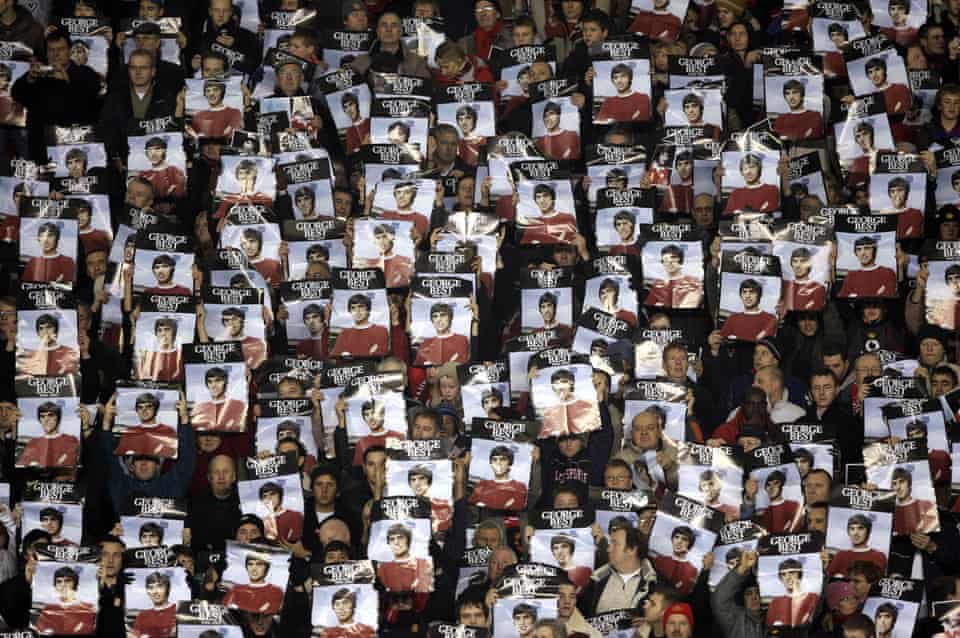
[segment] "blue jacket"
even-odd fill
[[[108,490],[116,512],[121,512],[129,496],[135,494],[144,496],[176,498],[183,497],[186,493],[192,477],[196,456],[193,430],[189,424],[180,424],[178,432],[178,457],[169,471],[147,481],[141,481],[128,472],[122,458],[114,455],[114,445],[112,432],[99,431],[100,442],[106,461],[109,473],[108,482]]]

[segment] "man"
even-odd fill
[[[337,621],[337,626],[323,628],[320,634],[321,638],[374,638],[376,632],[371,626],[355,621],[355,615],[357,599],[356,593],[343,586],[335,592],[331,600],[331,606]]]
[[[661,260],[667,279],[654,279],[644,305],[674,308],[696,308],[700,306],[703,296],[703,282],[694,277],[683,273],[683,266],[685,258],[683,250],[677,244],[669,244],[661,249]]]
[[[724,215],[731,215],[743,212],[770,213],[778,209],[780,201],[779,196],[780,189],[776,185],[763,183],[761,179],[763,168],[761,157],[753,153],[747,153],[740,158],[739,169],[744,182],[744,186],[734,189],[731,193],[724,211]]]
[[[497,445],[491,449],[489,456],[489,463],[494,479],[485,479],[478,482],[474,487],[468,502],[475,506],[497,510],[522,511],[526,509],[528,488],[525,483],[517,480],[511,480],[510,475],[515,458],[515,453],[511,448],[505,445]]]
[[[370,268],[379,268],[383,270],[388,288],[405,287],[409,285],[413,272],[413,260],[408,256],[394,253],[396,238],[396,226],[392,224],[382,223],[376,225],[373,229],[374,242],[379,252],[377,257],[365,259],[361,267]]]
[[[784,472],[780,470],[774,470],[768,474],[764,482],[764,490],[768,498],[769,502],[762,515],[762,523],[769,533],[783,533],[792,531],[799,525],[801,510],[798,502],[791,500],[786,500],[783,496],[783,490],[786,480]]]
[[[556,191],[554,187],[548,184],[537,184],[533,191],[534,202],[539,211],[537,216],[523,218],[517,222],[523,230],[521,244],[544,244],[571,243],[575,238],[578,232],[576,216],[570,213],[556,211],[555,207],[556,201]]]
[[[935,503],[922,499],[917,499],[912,496],[912,468],[904,467],[896,467],[893,472],[891,486],[896,498],[894,517],[894,536],[904,536],[917,533],[922,534],[927,534],[939,528],[939,520]]]
[[[155,350],[137,350],[137,379],[142,380],[150,380],[166,382],[182,381],[181,349],[177,340],[178,328],[178,319],[173,317],[161,317],[155,320],[153,330],[155,338]]]
[[[704,117],[705,107],[703,98],[695,93],[690,92],[683,97],[681,105],[684,116],[687,120],[684,126],[703,130],[703,136],[711,139],[718,140],[722,131],[719,127],[705,122]]]
[[[903,84],[889,84],[887,80],[887,62],[885,53],[868,59],[865,65],[865,72],[872,85],[873,92],[883,92],[887,114],[901,114],[912,108],[913,102],[913,97],[909,88]],[[903,0],[891,0],[891,6]]]
[[[604,97],[601,107],[595,122],[604,124],[618,122],[647,121],[650,117],[650,97],[632,88],[634,70],[630,65],[623,63],[618,63],[611,70],[611,81],[618,95]],[[667,11],[667,15],[676,20],[674,16]],[[665,0],[668,4],[670,0]]]
[[[92,223],[93,219],[91,204],[85,199],[78,198],[69,200],[75,207],[78,225],[78,238],[83,249],[87,256],[96,251],[110,252],[112,237],[106,230],[96,228]]]
[[[231,136],[235,131],[243,130],[243,117],[241,111],[235,108],[227,106],[224,102],[226,90],[226,83],[220,80],[208,79],[203,82],[203,92],[208,104],[208,108],[194,113],[186,132],[194,137],[224,138]]]
[[[640,33],[646,35],[652,39],[667,42],[674,42],[681,27],[681,20],[670,11],[670,0],[652,0],[652,11],[640,10],[628,30],[634,33]]]
[[[138,536],[141,547],[159,547],[163,545],[165,530],[160,524],[150,521],[141,525]]]
[[[221,312],[221,320],[226,332],[222,341],[240,342],[245,362],[252,371],[256,369],[267,359],[267,352],[265,340],[251,336],[245,335],[245,324],[246,310],[238,307],[228,307]]]
[[[480,148],[486,143],[487,138],[477,133],[478,112],[472,105],[465,105],[458,108],[455,115],[457,126],[459,130],[458,141],[458,156],[470,167],[476,166],[479,160]]]
[[[221,603],[227,607],[253,613],[267,613],[276,614],[280,612],[283,599],[283,590],[279,587],[270,583],[266,580],[271,564],[268,557],[248,551],[244,560],[249,582],[245,584],[236,584],[228,590]]]
[[[692,213],[694,197],[694,157],[691,151],[685,150],[677,153],[666,192],[658,211],[676,214],[683,214]]]
[[[40,528],[48,534],[50,538],[50,544],[57,545],[76,545],[72,540],[63,535],[64,517],[64,512],[65,508],[58,509],[52,506],[48,506],[41,509],[38,514]]]
[[[331,354],[335,357],[379,357],[384,356],[388,353],[390,346],[390,336],[386,327],[374,324],[369,321],[372,304],[371,300],[366,294],[358,293],[351,296],[348,300],[347,307],[353,321],[352,327],[342,329],[336,340]]]
[[[760,368],[754,373],[753,387],[763,389],[766,398],[769,417],[772,422],[778,424],[782,423],[795,422],[805,415],[805,410],[799,406],[789,401],[789,392],[785,386],[785,379],[783,371],[776,365],[768,365]]]
[[[74,374],[80,370],[80,354],[77,349],[59,343],[59,319],[55,314],[43,313],[35,321],[35,328],[39,343],[38,350],[31,350],[21,349],[17,355],[17,375],[59,375]]]
[[[794,627],[810,623],[816,610],[819,596],[813,592],[806,592],[802,591],[803,566],[799,561],[793,558],[789,558],[780,562],[778,569],[778,577],[781,582],[786,593],[772,600],[768,608],[766,621],[768,626],[781,626]]]
[[[156,256],[153,260],[151,268],[155,281],[153,286],[146,287],[144,292],[149,295],[156,294],[160,294],[190,296],[193,290],[175,282],[176,262],[172,256],[168,254],[161,254]]]
[[[137,396],[135,400],[135,409],[139,424],[126,426],[115,449],[115,454],[123,456],[130,455],[144,455],[168,458],[176,456],[177,434],[176,428],[158,422],[157,418],[160,406],[159,396],[146,392]]]
[[[728,503],[724,503],[720,501],[723,484],[716,471],[712,470],[706,470],[700,473],[698,484],[698,488],[704,504],[720,511],[724,514],[725,519],[727,522],[739,519],[739,508]]]
[[[79,459],[79,447],[80,443],[77,437],[59,431],[62,415],[62,410],[61,406],[51,401],[46,401],[37,408],[37,418],[43,431],[42,435],[32,438],[28,441],[19,457],[17,465],[23,467],[55,468],[60,467],[75,467]]]
[[[558,333],[558,338],[563,339],[573,334],[570,326],[560,323],[557,314],[559,300],[555,294],[551,292],[545,292],[540,297],[538,301],[538,310],[541,317],[542,326],[537,331],[542,331],[554,329]]]
[[[600,632],[589,624],[577,607],[577,587],[572,583],[564,581],[558,585],[557,608],[557,620],[564,625],[568,636],[577,636],[577,638],[601,638]]]
[[[762,284],[757,280],[752,278],[741,281],[739,288],[739,295],[744,309],[740,312],[731,314],[725,321],[719,332],[722,337],[754,342],[775,335],[777,324],[777,317],[773,314],[764,311],[759,307],[763,292]]]
[[[782,91],[789,112],[778,114],[774,122],[773,130],[781,137],[794,141],[809,139],[817,139],[823,137],[823,119],[820,113],[805,108],[805,98],[806,84],[797,79],[790,79],[783,84]]]
[[[309,185],[304,185],[296,189],[293,195],[294,207],[294,216],[299,220],[303,220],[312,221],[320,218],[319,212],[316,205],[316,195]]]
[[[428,235],[430,221],[423,213],[413,208],[418,192],[417,182],[407,181],[399,181],[393,185],[393,193],[396,209],[382,212],[377,216],[381,219],[395,221],[408,221],[413,223],[419,236],[424,237]]]
[[[447,531],[450,526],[452,515],[452,509],[450,501],[439,498],[434,498],[431,494],[433,479],[433,470],[427,464],[421,464],[411,468],[406,475],[408,484],[415,497],[429,500],[431,505],[432,532]]]
[[[449,362],[460,363],[466,363],[470,358],[470,340],[467,336],[452,332],[454,313],[452,306],[447,303],[439,302],[432,305],[430,309],[430,319],[436,334],[432,337],[425,339],[419,347],[414,366],[441,365]]]
[[[632,327],[637,326],[637,317],[634,311],[619,306],[620,281],[611,277],[607,277],[602,280],[598,291],[599,295],[600,309],[609,314],[613,315],[618,319],[626,322]]]
[[[180,168],[167,164],[167,142],[163,137],[155,136],[146,141],[144,151],[146,157],[150,163],[150,168],[140,172],[140,176],[148,181],[153,185],[156,196],[163,198],[182,198],[186,192],[186,177]]]
[[[385,445],[386,438],[395,438],[402,439],[406,438],[403,432],[385,428],[385,403],[376,399],[370,399],[361,405],[361,416],[368,429],[369,433],[358,441],[355,447],[354,460],[354,465],[360,465],[365,457],[367,449],[371,447]]]
[[[699,569],[689,561],[688,555],[695,542],[695,532],[689,526],[679,525],[672,530],[671,537],[672,554],[657,556],[654,561],[654,567],[659,574],[682,594],[689,595],[692,591],[699,574]]]
[[[600,416],[596,403],[578,398],[575,393],[575,378],[572,372],[566,369],[557,369],[551,375],[550,381],[557,403],[543,410],[543,422],[540,438],[545,438],[570,434],[580,434],[592,431],[600,426]]]
[[[567,576],[574,585],[579,589],[586,586],[593,571],[591,567],[580,565],[576,565],[573,561],[575,554],[576,545],[574,539],[566,535],[558,534],[550,538],[550,551],[558,567],[566,571]]]
[[[783,283],[783,296],[786,311],[815,311],[823,308],[826,301],[826,283],[811,279],[813,261],[813,255],[807,247],[800,247],[793,250],[790,257],[790,265],[793,272],[793,278],[789,280],[785,279]]]
[[[248,261],[258,272],[268,284],[277,287],[283,279],[280,259],[271,258],[263,255],[263,229],[252,227],[242,229],[240,240],[240,245]]]
[[[627,210],[621,210],[614,215],[613,222],[615,232],[617,236],[617,243],[613,245],[605,247],[611,255],[628,255],[640,257],[640,247],[637,243],[636,231],[636,221],[632,213]]]
[[[840,297],[892,297],[897,295],[897,273],[890,268],[876,264],[879,238],[868,235],[857,238],[854,242],[854,253],[860,265],[860,269],[848,271],[838,295]]]
[[[673,605],[664,612],[663,620],[664,622],[664,634],[666,638],[689,638],[693,635],[694,623],[693,611],[689,604],[685,603],[678,603]]]
[[[891,207],[880,210],[880,214],[889,215],[897,215],[897,239],[911,239],[924,236],[924,215],[922,210],[910,207],[908,201],[911,188],[911,176],[896,176],[887,183],[887,192],[891,203]]]
[[[30,257],[23,270],[22,280],[32,282],[72,283],[76,276],[76,264],[74,258],[59,253],[59,243],[61,236],[61,224],[50,221],[40,224],[37,229],[37,239],[40,249],[40,255]]]
[[[303,513],[283,507],[284,488],[281,483],[274,481],[268,481],[259,488],[258,495],[265,514],[261,518],[264,525],[265,536],[270,540],[288,543],[297,543],[301,537],[303,526]]]
[[[849,40],[849,34],[846,26],[838,22],[831,22],[827,28],[827,35],[833,45],[834,50],[826,52],[823,59],[825,77],[829,78],[840,77],[847,77],[846,66],[841,53]]]
[[[35,628],[38,633],[46,635],[73,635],[94,634],[97,613],[94,604],[78,599],[79,575],[76,569],[64,565],[54,572],[53,587],[59,599],[58,603],[48,603],[41,610]]]
[[[548,101],[542,110],[542,120],[545,131],[543,135],[534,139],[537,148],[549,159],[562,160],[575,160],[580,158],[580,137],[578,131],[562,129],[561,125],[562,107],[560,103],[553,101]]]
[[[410,548],[412,540],[412,530],[401,523],[395,523],[388,528],[386,534],[387,543],[393,556],[393,560],[379,563],[377,569],[377,579],[389,592],[428,592],[433,590],[433,572],[432,561],[426,559],[414,558],[410,556]]]
[[[884,27],[880,29],[882,33],[895,42],[898,46],[906,48],[912,45],[916,42],[918,33],[916,28],[909,24],[910,0],[889,0],[888,7],[888,11],[889,17],[892,27]]]
[[[899,612],[896,606],[889,602],[885,602],[877,606],[874,619],[876,638],[892,638],[894,628],[898,618]]]
[[[197,401],[191,414],[191,422],[193,427],[198,430],[239,431],[244,430],[247,413],[247,405],[245,401],[227,396],[227,391],[230,372],[224,368],[217,366],[208,369],[204,375],[204,379],[209,398],[205,401]]]
[[[308,338],[300,340],[296,348],[296,354],[300,357],[304,357],[322,360],[326,358],[326,338],[324,309],[316,303],[310,303],[304,306],[301,316],[303,323],[309,334]]]
[[[533,638],[535,629],[538,619],[538,608],[530,604],[521,602],[514,607],[512,611],[512,619],[516,633],[519,638]]]
[[[370,130],[370,119],[361,116],[359,100],[356,94],[349,91],[343,93],[340,101],[343,112],[350,122],[349,126],[345,130],[345,137],[346,151],[348,155],[354,152],[360,148],[362,144],[369,140]]]
[[[158,571],[148,575],[145,581],[146,592],[153,605],[152,608],[143,610],[137,613],[133,626],[133,633],[139,638],[170,638],[176,634],[176,603],[169,600],[171,585],[170,576]]]
[[[873,520],[865,514],[855,514],[847,520],[847,534],[851,545],[851,549],[839,551],[830,561],[827,572],[829,576],[839,578],[846,578],[849,566],[855,561],[866,561],[876,564],[882,572],[886,571],[887,558],[883,553],[870,547],[869,541],[872,530]]]

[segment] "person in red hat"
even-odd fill
[[[689,604],[685,603],[675,603],[668,608],[663,615],[664,631],[665,638],[688,638],[693,635],[694,625],[693,613]]]

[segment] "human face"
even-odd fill
[[[528,26],[523,25],[514,27],[512,34],[515,46],[524,46],[533,45],[535,42],[535,32]]]
[[[801,334],[806,337],[814,337],[817,333],[819,329],[816,316],[814,315],[801,315],[798,319],[798,329]]]
[[[152,270],[158,284],[163,285],[169,284],[171,282],[174,270],[172,266],[164,262],[158,262],[153,265]]]
[[[529,80],[531,84],[545,81],[551,78],[553,73],[551,66],[545,62],[536,62],[530,66]]]
[[[549,110],[544,110],[543,115],[543,120],[545,128],[549,131],[552,131],[558,129],[560,122],[561,115],[557,110],[551,109]],[[538,202],[539,202],[539,198],[535,198]]]
[[[670,616],[665,624],[665,634],[667,638],[688,638],[691,634],[691,629],[689,621],[685,615],[675,613]]]
[[[54,587],[62,602],[70,602],[76,599],[76,589],[73,578],[61,576],[55,579]]]
[[[758,306],[760,297],[757,289],[750,287],[740,290],[740,296],[745,310],[750,310],[754,309]]]
[[[952,378],[947,375],[936,373],[932,375],[930,383],[931,389],[931,393],[935,399],[936,398],[944,395],[953,390],[954,386]]]
[[[122,566],[122,561],[123,547],[120,543],[110,542],[103,542],[100,547],[101,551],[100,553],[99,564],[103,571],[104,576],[111,579],[116,578],[120,573]]]
[[[907,12],[904,6],[893,4],[888,5],[888,13],[894,26],[901,26],[905,24],[907,19]]]
[[[344,18],[344,23],[347,29],[351,31],[366,31],[368,28],[368,17],[366,11],[354,11]]]
[[[764,490],[771,501],[779,499],[781,495],[783,484],[779,481],[773,480],[765,482]]]
[[[487,623],[483,608],[478,604],[464,604],[459,611],[459,622],[464,625],[475,627],[484,627]]]
[[[873,138],[871,132],[866,129],[855,131],[854,140],[864,151],[869,151],[873,144]]]
[[[549,301],[542,301],[539,305],[539,311],[545,324],[550,324],[555,320],[556,312],[556,307],[554,303]]]
[[[828,500],[830,495],[830,481],[828,477],[822,473],[818,472],[809,474],[805,477],[803,485],[805,501],[809,504]]]
[[[362,324],[366,322],[369,316],[370,311],[366,305],[361,303],[357,303],[349,305],[349,311],[352,318],[356,324]]]
[[[375,235],[374,240],[381,255],[386,255],[390,253],[394,245],[394,237],[390,234],[386,232],[381,232]]]
[[[634,224],[628,219],[622,218],[616,220],[614,224],[615,229],[621,241],[628,242],[633,240],[634,228]]]
[[[521,613],[514,616],[513,620],[517,633],[522,636],[525,636],[530,634],[535,624],[535,619],[531,614],[525,613]]]
[[[794,272],[795,278],[799,279],[803,279],[809,276],[812,266],[810,260],[802,256],[791,257],[791,267]]]
[[[802,579],[802,571],[793,569],[786,570],[779,573],[779,577],[786,591],[789,593],[796,592]]]
[[[408,483],[415,496],[424,497],[428,495],[430,488],[430,483],[428,477],[421,475],[414,475],[408,478]]]
[[[224,318],[223,322],[227,330],[228,336],[234,338],[241,336],[244,330],[244,319],[237,315],[229,315]]]
[[[48,63],[52,66],[57,68],[64,69],[67,65],[69,61],[69,55],[70,49],[65,39],[60,39],[47,42],[46,46]]]
[[[405,557],[409,550],[407,538],[402,534],[395,533],[395,534],[388,535],[387,540],[388,546],[396,558]]]
[[[792,110],[798,110],[802,108],[803,102],[803,92],[797,88],[789,88],[784,93],[784,97],[788,107]]]
[[[372,408],[367,408],[362,412],[362,416],[371,430],[378,431],[383,427],[385,416],[385,411],[383,405],[376,405]]]
[[[151,531],[145,531],[140,533],[140,541],[143,547],[156,547],[160,546],[161,538],[160,540],[160,535],[155,532]]]
[[[46,434],[53,434],[58,430],[60,418],[56,412],[51,410],[46,410],[39,413],[39,421],[43,429]]]
[[[859,386],[864,384],[867,377],[877,377],[882,373],[881,364],[878,357],[872,354],[867,354],[858,358],[855,365],[856,380]]]
[[[131,84],[138,89],[144,89],[152,83],[155,75],[155,69],[147,56],[140,55],[130,57],[128,65],[128,71]]]
[[[878,612],[875,618],[875,629],[877,635],[885,635],[891,633],[895,622],[893,616],[884,610],[883,612]]]
[[[133,466],[133,473],[136,478],[140,480],[152,480],[157,474],[159,466],[156,460],[149,458],[142,458],[134,461]]]
[[[399,189],[395,193],[395,198],[397,205],[400,209],[408,209],[412,205],[417,191],[411,187],[404,187]]]
[[[816,508],[809,508],[807,514],[807,531],[818,531],[826,533],[827,521],[826,509],[821,507]]]
[[[577,455],[583,448],[583,441],[577,437],[566,437],[558,442],[558,447],[562,455],[567,458],[571,458]]]
[[[330,475],[323,474],[318,476],[314,481],[312,485],[312,492],[316,504],[323,506],[328,506],[333,504],[335,500],[337,492],[337,481]]]
[[[491,457],[490,462],[490,466],[495,478],[499,479],[508,477],[511,468],[511,464],[509,458],[501,455]]]
[[[605,468],[604,476],[604,486],[609,489],[617,489],[624,490],[629,489],[632,485],[632,477],[629,470],[619,466]]]
[[[822,409],[827,408],[833,401],[837,393],[837,386],[833,376],[823,375],[814,377],[811,381],[811,393],[815,406]]]
[[[848,523],[847,531],[851,544],[855,547],[863,547],[867,542],[869,538],[869,532],[865,526],[857,522]]]
[[[713,221],[713,213],[714,213],[712,196],[707,195],[698,195],[694,200],[693,211],[692,211],[694,220],[699,227],[708,227],[712,225]]]
[[[632,79],[630,75],[622,71],[613,74],[612,78],[612,82],[618,93],[624,93],[630,90],[631,82]]]
[[[247,561],[246,568],[250,582],[261,582],[265,579],[268,567],[268,563],[265,561],[255,559]]]
[[[653,623],[661,619],[666,606],[666,601],[662,594],[658,593],[653,593],[642,602],[643,612],[643,618],[649,623]]]
[[[897,499],[901,501],[908,499],[910,497],[912,486],[905,478],[897,477],[890,482]]]
[[[886,80],[886,72],[881,66],[873,66],[867,71],[867,75],[870,81],[877,87],[882,86]]]
[[[155,328],[155,335],[161,348],[168,348],[172,346],[174,339],[174,334],[173,329],[170,325],[162,324]]]
[[[55,537],[59,535],[61,528],[61,523],[56,517],[48,515],[40,518],[40,524],[41,528],[53,537]]]
[[[719,497],[721,490],[721,486],[718,480],[706,480],[700,482],[699,487],[700,491],[707,503],[715,503]]]
[[[561,401],[569,399],[573,392],[573,384],[569,379],[561,378],[552,383],[552,388],[554,392]]]
[[[277,511],[280,507],[282,500],[281,495],[275,492],[266,492],[261,498],[261,502],[268,511]]]
[[[682,534],[674,534],[671,539],[672,548],[675,555],[680,556],[686,555],[690,548],[690,542],[686,536]]]
[[[400,43],[401,25],[400,20],[395,14],[387,13],[382,16],[378,22],[377,29],[377,36],[383,46],[394,47]]]
[[[222,26],[233,17],[233,8],[231,0],[211,0],[209,7],[209,14],[214,25],[218,27]]]
[[[153,200],[153,195],[152,190],[149,186],[138,181],[133,181],[127,186],[127,190],[125,198],[125,202],[136,208],[144,208],[150,206]]]
[[[660,428],[659,419],[651,413],[645,412],[636,416],[633,421],[631,427],[631,439],[634,445],[642,449],[647,450],[655,449],[659,440]]]
[[[929,337],[922,340],[920,344],[920,363],[925,366],[931,367],[939,363],[944,359],[945,349],[943,345],[939,340]]]
[[[354,603],[352,599],[348,597],[337,600],[333,604],[333,609],[338,622],[342,624],[348,624],[354,616]]]
[[[687,118],[689,123],[695,123],[700,121],[703,109],[700,103],[695,101],[691,101],[684,104],[682,108],[684,113]]]
[[[167,600],[168,596],[168,587],[161,582],[152,582],[146,586],[146,592],[152,603],[156,606],[164,604]]]
[[[673,253],[664,253],[661,257],[661,261],[667,275],[672,278],[680,274],[682,267],[681,257]]]
[[[222,75],[227,71],[223,62],[223,61],[218,58],[207,57],[202,60],[201,77],[205,79],[206,78]]]
[[[743,52],[747,50],[749,46],[749,36],[744,26],[740,25],[734,25],[728,32],[727,38],[731,48],[736,52]]]
[[[285,95],[293,95],[300,91],[303,80],[303,72],[297,64],[285,64],[277,73],[277,88]]]
[[[841,379],[845,376],[847,365],[841,354],[824,356],[822,361],[824,366],[833,373],[835,378]]]
[[[579,507],[579,499],[575,493],[567,491],[563,491],[555,495],[553,502],[554,509],[574,509]]]
[[[488,0],[476,3],[475,7],[475,15],[477,22],[479,28],[488,31],[493,29],[499,17],[499,12],[495,4]]]
[[[747,184],[754,184],[759,180],[761,172],[761,167],[757,162],[751,161],[747,161],[742,164],[740,169],[744,180]]]
[[[676,171],[681,180],[685,182],[689,180],[692,175],[693,169],[693,161],[688,159],[678,160],[676,164]]]
[[[66,160],[66,164],[69,176],[74,178],[81,177],[84,175],[86,168],[86,158],[81,155],[73,156]]]
[[[601,26],[595,22],[588,21],[581,24],[582,36],[584,43],[588,48],[603,42],[607,36],[607,31],[601,28]]]
[[[887,190],[893,207],[898,209],[903,208],[906,204],[907,196],[907,192],[906,188],[898,184],[899,185],[892,186]]]
[[[212,398],[217,399],[221,397],[225,394],[227,381],[223,376],[213,376],[206,380],[206,384],[207,388]]]

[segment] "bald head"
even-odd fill
[[[320,526],[318,530],[319,541],[322,545],[326,545],[330,542],[335,540],[351,545],[351,537],[349,528],[343,520],[336,518],[327,518]]]
[[[782,371],[776,366],[766,366],[756,371],[754,381],[755,386],[761,388],[764,392],[768,401],[771,405],[782,399],[784,387],[784,376]]]
[[[236,480],[236,466],[233,458],[225,455],[216,455],[209,463],[207,475],[211,490],[214,495],[219,498],[225,498],[232,493]]]

